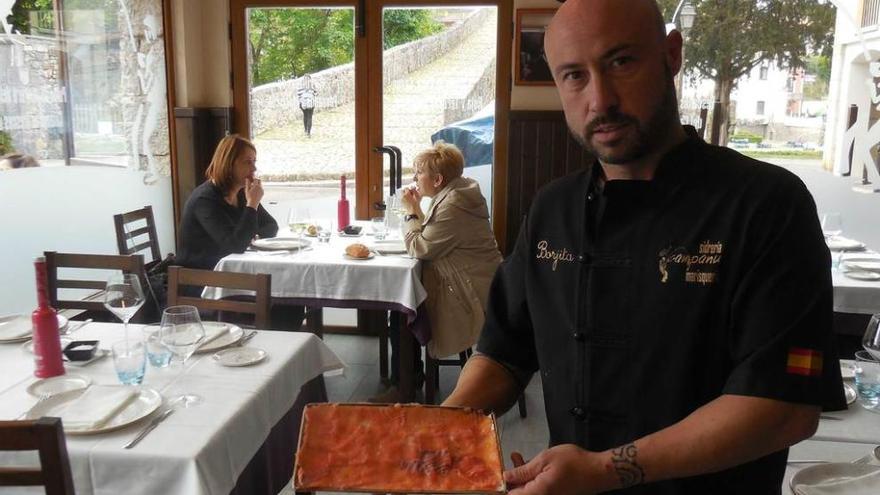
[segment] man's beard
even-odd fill
[[[677,120],[677,100],[671,71],[667,65],[664,79],[667,83],[662,99],[646,123],[641,123],[636,117],[623,113],[616,107],[612,107],[605,115],[595,118],[586,125],[582,134],[572,130],[572,134],[581,145],[604,163],[618,165],[623,165],[640,159],[659,148],[663,141],[670,131],[670,126],[675,124]],[[634,132],[629,133],[615,144],[615,149],[602,149],[592,145],[591,141],[596,128],[605,125],[624,125],[630,127]]]

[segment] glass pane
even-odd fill
[[[145,172],[144,181],[151,184],[161,174],[167,176],[170,170],[164,49],[161,0],[81,0],[64,2],[62,12],[55,11],[51,0],[18,0],[0,11],[5,33],[0,42],[0,154],[28,155],[30,162],[45,166],[69,164],[93,164],[122,166]],[[6,164],[24,163],[17,157]]]
[[[415,155],[439,139],[458,145],[465,157],[464,176],[476,178],[491,210],[491,184],[493,163],[497,12],[495,7],[386,9],[383,16],[384,70],[383,112],[384,144],[400,147],[403,155],[404,185],[412,181],[412,160]]]
[[[350,8],[251,8],[247,10],[248,63],[251,136],[257,149],[258,171],[265,184],[267,208],[282,226],[294,208],[299,216],[307,215],[309,220],[336,219],[337,201],[340,196],[339,181],[341,174],[347,177],[347,196],[353,212],[355,168],[354,59],[354,10]]]

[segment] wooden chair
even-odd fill
[[[144,307],[150,307],[153,303],[145,273],[142,255],[112,255],[61,253],[49,251],[44,253],[47,266],[48,290],[51,305],[58,310],[82,310],[88,314],[79,315],[83,318],[95,316],[104,321],[117,321],[111,312],[103,306],[103,291],[110,271],[121,271],[125,273],[138,275],[146,299]],[[59,289],[68,289],[88,291],[84,297],[65,299],[59,298]],[[77,269],[77,278],[60,278],[59,269]],[[103,272],[87,278],[80,274],[79,268]],[[140,322],[144,313],[143,308],[132,318],[132,322]]]
[[[254,315],[254,327],[264,329],[270,328],[271,288],[271,276],[267,274],[253,274],[191,269],[171,265],[168,270],[168,305],[189,305],[194,306],[201,310],[208,310],[249,314]],[[254,300],[228,299],[221,299],[217,300],[185,295],[184,286],[200,287],[205,286],[254,291]]]
[[[36,420],[18,421],[0,421],[0,451],[22,451],[35,450],[39,451],[40,467],[0,467],[0,486],[44,486],[46,495],[74,495],[74,487],[62,425],[60,418],[45,417]]]
[[[143,208],[125,213],[113,215],[115,226],[118,250],[120,255],[139,254],[148,251],[151,257],[147,262],[148,268],[162,260],[155,224],[152,207],[144,206]]]
[[[458,359],[434,359],[426,352],[425,404],[434,404],[437,392],[439,391],[439,366],[459,366],[463,369],[467,361],[473,354],[473,350],[469,348],[460,353]],[[527,417],[527,412],[524,394],[521,394],[518,399],[518,405],[520,417],[523,418]]]

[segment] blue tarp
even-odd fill
[[[470,118],[450,124],[431,136],[432,143],[441,140],[456,145],[463,153],[465,160],[465,168],[493,163],[494,127],[494,101],[479,112]]]

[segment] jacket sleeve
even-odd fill
[[[257,211],[258,232],[257,232],[260,238],[268,238],[275,237],[279,229],[277,222],[265,208],[260,204]]]
[[[223,206],[207,198],[200,198],[195,207],[195,217],[204,230],[222,251],[232,253],[243,253],[258,231],[258,212],[254,209],[245,207],[243,212],[237,222],[224,212]]]
[[[528,377],[538,369],[538,361],[533,328],[526,293],[526,272],[528,259],[528,222],[524,221],[513,253],[500,266],[495,275],[490,290],[485,323],[477,345],[478,352],[485,354],[508,368],[523,386],[528,382]]]
[[[459,238],[462,234],[460,222],[460,216],[466,214],[455,206],[447,199],[438,204],[432,216],[424,225],[418,220],[410,220],[407,224],[408,229],[404,240],[409,255],[421,260],[433,260],[444,257],[454,250],[459,243]]]

